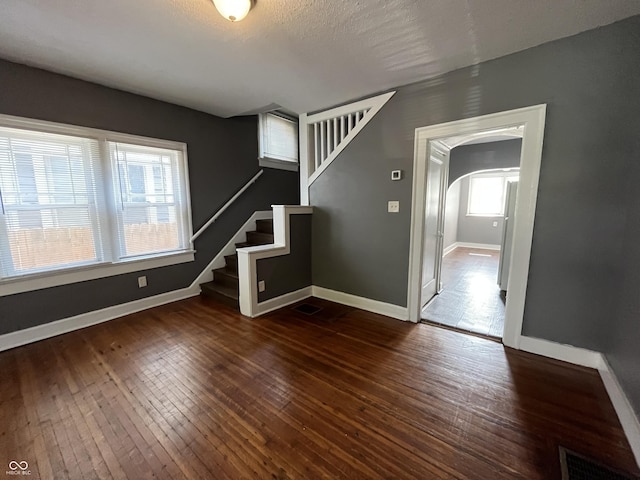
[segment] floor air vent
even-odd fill
[[[600,463],[560,447],[560,460],[562,472],[562,480],[637,480],[638,477],[633,477],[605,466]]]
[[[306,315],[313,315],[317,313],[321,310],[321,308],[307,303],[303,303],[293,307],[293,310],[297,311]]]

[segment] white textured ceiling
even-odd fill
[[[0,57],[43,68],[223,116],[234,116],[276,104],[297,113],[314,111],[400,85],[406,84],[613,22],[640,13],[640,0],[258,0],[246,19],[234,24],[222,18],[209,0],[0,0]]]

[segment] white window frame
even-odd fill
[[[187,244],[183,250],[118,259],[109,251],[105,252],[105,258],[111,258],[107,261],[78,267],[62,268],[44,272],[26,274],[0,280],[0,297],[35,290],[156,268],[195,261],[195,252],[192,239],[193,233],[188,164],[186,144],[184,143],[85,127],[0,114],[0,126],[40,132],[89,138],[99,142],[102,156],[102,166],[106,201],[114,206],[106,209],[115,208],[113,200],[113,187],[108,142],[115,142],[182,151],[182,172],[185,189],[184,193],[187,211],[185,221]],[[109,227],[112,233],[117,230],[116,219],[109,215]],[[109,250],[112,242],[103,242],[105,250]]]
[[[506,198],[507,182],[514,177],[519,177],[519,169],[513,169],[509,171],[498,171],[474,174],[469,176],[469,185],[468,192],[466,216],[486,218],[499,218],[504,216],[504,205]],[[471,213],[472,195],[472,184],[474,178],[502,178],[501,209],[501,213],[489,214],[485,214]]]
[[[298,120],[291,116],[278,112],[267,112],[258,114],[258,124],[259,166],[263,167],[294,171],[299,171],[299,137]],[[296,138],[298,146],[298,158],[294,160],[282,158],[277,158],[270,156],[266,153],[266,142],[265,138],[266,132],[266,118],[269,116],[276,116],[295,124]]]

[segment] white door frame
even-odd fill
[[[507,346],[519,349],[523,318],[528,276],[543,141],[546,110],[546,104],[533,106],[430,126],[417,128],[415,134],[410,249],[407,304],[409,311],[409,320],[418,323],[420,319],[420,307],[422,264],[423,259],[422,244],[424,230],[425,196],[427,173],[426,157],[430,141],[480,131],[524,125],[521,155],[519,188],[517,193],[513,243],[510,266],[509,294],[505,310],[505,323],[503,343]]]

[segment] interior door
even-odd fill
[[[509,181],[507,185],[504,215],[504,221],[503,234],[498,272],[498,283],[502,291],[507,291],[510,265],[510,260],[512,249],[515,218],[515,206],[517,194],[518,181]]]
[[[442,254],[443,254],[444,200],[446,189],[445,185],[448,171],[448,153],[443,149],[437,147],[434,143],[430,143],[427,171],[427,178],[424,238],[423,243],[423,261],[421,303],[422,307],[439,292]]]

